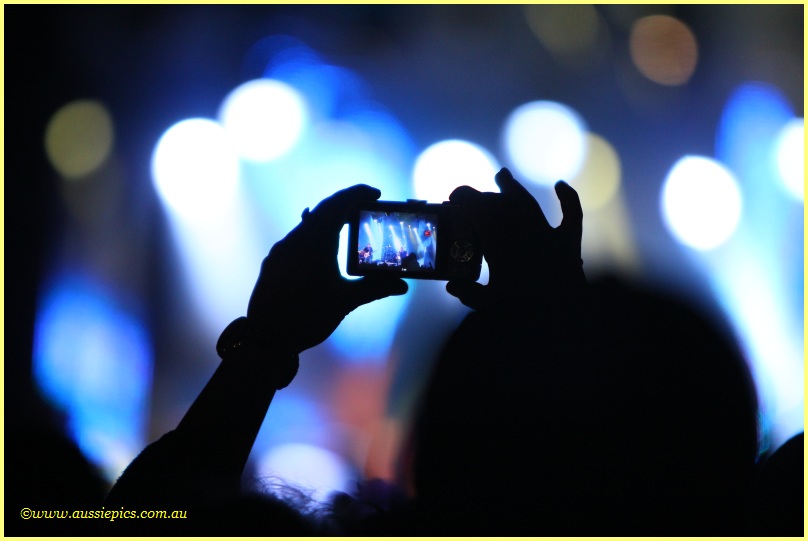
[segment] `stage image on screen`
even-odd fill
[[[360,216],[357,252],[359,267],[371,266],[375,270],[387,270],[408,273],[427,273],[436,271],[437,227],[437,215],[426,213],[361,211]]]

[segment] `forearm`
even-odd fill
[[[269,355],[263,358],[253,357],[224,359],[180,422],[176,430],[185,439],[193,443],[194,453],[212,469],[240,476],[250,454],[253,444],[276,390],[270,367],[275,360]]]
[[[177,431],[197,446],[196,452],[202,462],[210,468],[227,475],[240,476],[248,459],[253,444],[276,390],[286,387],[298,372],[298,355],[287,346],[283,338],[256,327],[255,323],[245,318],[238,318],[224,330],[217,344],[217,352],[223,360],[207,384],[179,424]]]
[[[245,335],[242,327],[233,335],[225,332],[217,347],[223,359],[176,429],[148,447],[124,472],[110,495],[115,504],[132,504],[138,501],[148,502],[157,499],[171,504],[199,503],[211,497],[236,496],[240,489],[240,479],[256,437],[276,390],[287,385],[297,371],[297,356],[285,352],[274,342],[263,341]]]

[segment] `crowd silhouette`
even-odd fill
[[[582,210],[576,191],[562,181],[555,186],[564,216],[559,227],[551,227],[538,203],[505,168],[495,176],[501,193],[484,193],[460,186],[450,197],[472,219],[490,269],[489,284],[450,280],[446,288],[472,310],[445,344],[426,386],[402,455],[399,485],[367,479],[354,494],[335,493],[327,505],[316,505],[306,494],[282,482],[273,490],[256,489],[241,478],[253,444],[276,392],[293,382],[300,353],[326,340],[347,314],[364,303],[407,292],[407,283],[397,278],[371,276],[352,282],[341,277],[336,260],[339,232],[351,206],[380,197],[379,190],[361,185],[342,190],[303,213],[301,223],[273,247],[264,261],[245,315],[224,330],[217,346],[222,362],[176,428],[148,446],[126,469],[103,502],[107,509],[185,509],[188,519],[171,521],[123,520],[102,522],[98,531],[108,535],[239,535],[679,536],[802,535],[802,436],[796,437],[764,462],[758,461],[758,407],[752,378],[735,345],[710,319],[678,299],[642,285],[612,278],[587,282],[581,258]],[[526,237],[540,248],[516,263],[509,243],[522,245]],[[307,309],[315,300],[322,309]]]

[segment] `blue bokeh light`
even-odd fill
[[[272,405],[267,414],[266,421],[263,426],[256,441],[255,448],[260,453],[269,447],[280,443],[303,442],[317,444],[327,437],[326,432],[327,419],[326,414],[318,405],[315,400],[298,389],[289,388],[283,393],[278,393],[273,400]]]
[[[756,229],[782,214],[780,207],[784,199],[770,187],[780,183],[775,156],[778,137],[783,127],[795,117],[793,109],[783,94],[775,87],[762,83],[746,83],[739,86],[730,96],[724,108],[716,136],[715,157],[736,173],[746,199],[755,201],[755,205],[750,205],[745,218],[745,223],[754,224]]]
[[[145,445],[148,398],[151,386],[152,354],[150,336],[139,318],[120,307],[111,296],[88,278],[77,274],[67,274],[56,279],[46,291],[40,303],[36,319],[33,364],[34,377],[44,396],[66,416],[70,433],[86,456],[101,468],[109,480],[114,480]]]
[[[281,479],[284,487],[292,486],[302,489],[316,502],[325,503],[333,491],[350,492],[356,481],[357,473],[343,457],[328,449],[307,443],[283,443],[270,448],[258,459],[257,470],[258,475],[265,478]]]
[[[153,155],[152,167],[153,183],[167,213],[184,279],[198,318],[213,333],[218,333],[228,321],[243,314],[262,259],[268,250],[260,242],[251,226],[241,182],[242,164],[232,138],[220,123],[206,118],[191,118],[172,125],[157,142]]]
[[[245,67],[251,73],[259,73],[264,77],[282,81],[295,88],[305,96],[314,117],[320,119],[341,118],[366,108],[369,102],[370,88],[356,72],[346,68],[330,64],[319,54],[303,42],[290,36],[276,35],[259,40],[249,51],[245,60]]]
[[[414,148],[406,131],[392,114],[368,98],[364,82],[350,70],[324,63],[317,54],[300,41],[282,35],[263,39],[253,47],[244,65],[251,74],[260,70],[262,79],[252,79],[225,97],[221,112],[223,127],[211,122],[202,126],[200,120],[184,121],[215,135],[224,132],[228,136],[220,140],[224,150],[210,148],[211,156],[224,155],[232,161],[233,152],[240,149],[241,162],[236,156],[237,188],[220,199],[215,212],[207,211],[201,201],[192,203],[206,219],[193,222],[172,219],[180,210],[166,185],[181,193],[179,182],[160,181],[167,177],[155,166],[155,182],[170,211],[179,253],[184,261],[188,284],[202,317],[213,330],[243,312],[263,254],[300,222],[301,213],[337,191],[356,184],[367,184],[380,189],[384,200],[403,200],[413,196],[409,174]],[[354,311],[328,341],[344,361],[381,362],[386,356],[406,299],[384,301],[383,319],[377,306],[363,306]],[[232,128],[247,125],[265,130],[267,122],[254,123],[248,114],[237,114],[243,120],[232,123],[234,102],[242,112],[255,108],[249,101],[235,100],[249,91],[266,101],[279,89],[295,100],[293,124],[296,138],[280,152],[266,153],[268,141],[246,151]],[[155,156],[168,154],[163,148],[176,126],[162,138]],[[368,340],[368,333],[362,329],[373,325],[372,348],[361,348]],[[232,169],[228,169],[222,190],[231,186]],[[344,234],[339,259],[346,258]],[[305,103],[305,111],[296,107]]]
[[[372,185],[382,191],[382,198],[390,200],[405,200],[410,192],[407,178],[394,161],[385,160],[384,154],[394,151],[384,147],[384,138],[376,137],[359,126],[345,122],[327,122],[315,127],[294,152],[265,169],[264,174],[247,180],[251,192],[262,209],[260,213],[279,238],[299,223],[302,210],[307,207],[313,208],[321,200],[346,187],[361,183]],[[407,296],[394,300],[387,300],[360,307],[348,316],[327,342],[341,354],[341,359],[351,362],[382,362],[386,357],[399,317],[407,302]],[[340,262],[348,256],[344,251],[338,254]]]
[[[804,345],[802,296],[794,293],[803,289],[804,215],[802,203],[789,196],[783,188],[775,159],[778,137],[783,127],[794,118],[793,109],[781,91],[772,85],[754,82],[740,85],[731,95],[723,111],[716,139],[716,156],[734,172],[739,182],[745,204],[734,242],[727,246],[719,259],[709,259],[710,277],[720,302],[725,308],[738,334],[742,348],[746,351],[760,395],[763,423],[769,430],[766,436],[774,448],[804,427]]]
[[[379,364],[387,361],[390,348],[393,342],[400,317],[409,303],[410,295],[401,295],[387,298],[361,306],[352,312],[343,320],[327,342],[346,361],[352,363],[364,363]],[[410,291],[415,286],[410,285]]]
[[[788,193],[799,201],[804,201],[804,118],[796,118],[787,122],[783,127],[777,137],[774,157],[781,180]]]

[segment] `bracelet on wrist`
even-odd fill
[[[268,336],[255,329],[246,317],[239,317],[230,323],[224,330],[217,341],[216,350],[222,360],[235,359],[255,359],[261,361],[267,361],[276,390],[282,389],[289,385],[296,375],[299,368],[299,357],[297,353],[289,350],[277,339]]]

